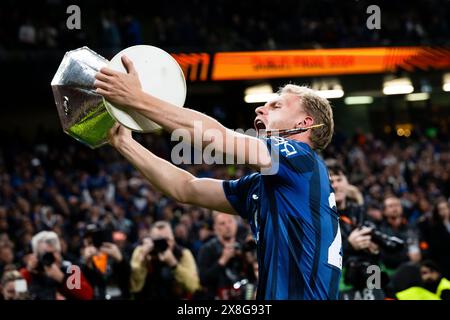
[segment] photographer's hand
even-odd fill
[[[375,255],[380,253],[380,250],[378,245],[372,242],[370,242],[368,249],[371,254],[375,254]]]
[[[107,254],[113,258],[116,262],[121,262],[123,258],[122,254],[119,248],[115,244],[107,242],[106,242],[104,243],[103,243],[100,249],[100,251]]]
[[[158,257],[160,261],[165,263],[169,266],[171,267],[175,267],[178,263],[178,261],[169,247],[168,249],[161,253],[159,253]]]
[[[235,248],[234,244],[230,243],[228,243],[224,245],[224,246],[222,254],[219,260],[218,261],[219,265],[224,266],[226,265],[231,258],[235,256]]]
[[[38,265],[38,259],[36,254],[28,254],[26,258],[26,269],[31,273],[36,273],[36,269]]]
[[[346,188],[346,196],[351,199],[353,199],[359,205],[363,205],[364,203],[364,198],[362,194],[356,186],[348,184]]]
[[[350,243],[354,250],[361,250],[369,248],[371,241],[371,237],[369,234],[371,231],[371,229],[367,227],[364,227],[360,229],[356,229],[351,232],[348,238],[348,242]]]
[[[50,278],[58,282],[58,283],[62,283],[64,279],[64,274],[55,262],[50,266],[46,266],[44,267],[46,275]]]
[[[82,251],[82,256],[84,260],[86,265],[90,268],[94,267],[93,266],[92,257],[97,254],[98,251],[97,250],[94,246],[90,245],[88,246],[86,246]]]
[[[150,259],[149,253],[153,250],[154,246],[153,240],[150,238],[145,238],[141,247],[140,253],[138,257],[139,263],[143,263],[147,257]]]

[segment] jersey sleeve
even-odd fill
[[[259,173],[254,173],[235,180],[228,180],[223,181],[223,188],[227,199],[232,206],[241,217],[245,219],[249,219],[252,213],[256,210],[257,206],[255,199],[258,199],[258,190],[260,175]]]

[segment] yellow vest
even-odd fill
[[[411,287],[407,289],[396,293],[396,296],[398,300],[441,300],[439,296],[421,287]]]
[[[442,291],[445,290],[450,290],[450,281],[445,278],[442,278],[437,288],[436,295],[440,297],[441,297]]]

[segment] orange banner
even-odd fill
[[[180,53],[176,54],[171,54],[180,66],[187,80],[192,81],[203,81],[207,80],[210,63],[210,55],[207,53]]]
[[[408,71],[450,68],[450,50],[421,47],[382,47],[380,48],[356,48],[305,50],[247,52],[224,52],[215,54],[212,70],[211,80],[241,80],[286,77],[321,76],[349,74],[378,73],[391,72],[400,69]]]

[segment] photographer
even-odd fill
[[[380,249],[378,245],[371,241],[371,233],[373,229],[362,225],[366,217],[363,205],[363,196],[357,188],[349,183],[342,167],[336,164],[328,166],[331,182],[335,195],[336,204],[340,218],[340,225],[342,237],[344,275],[344,283],[351,286],[352,289],[341,292],[341,299],[349,300],[360,299],[383,299],[385,294],[380,290],[367,289],[367,268],[372,265],[378,265]]]
[[[411,261],[416,262],[420,261],[421,257],[418,241],[419,237],[417,231],[409,225],[403,214],[403,208],[401,204],[400,199],[392,195],[390,195],[384,198],[383,209],[384,220],[379,231],[391,237],[395,237],[407,244],[402,247],[401,250],[391,251],[381,251],[381,260],[386,267],[392,270],[394,270],[403,263]]]
[[[200,275],[201,282],[204,288],[204,299],[219,299],[224,300],[240,298],[240,291],[234,290],[234,285],[247,277],[244,273],[245,267],[245,259],[243,255],[243,246],[236,240],[237,228],[237,222],[235,217],[224,213],[214,212],[214,230],[216,237],[204,244],[200,249],[198,258]]]
[[[189,299],[200,287],[196,264],[193,255],[189,250],[178,245],[175,241],[173,232],[170,224],[164,221],[159,221],[150,226],[150,236],[143,239],[141,245],[137,246],[132,255],[131,264],[131,291],[136,299]]]
[[[129,299],[129,279],[131,271],[129,264],[123,255],[123,253],[114,242],[113,236],[110,231],[100,229],[95,225],[88,225],[84,239],[84,246],[81,251],[83,260],[82,269],[88,280],[91,284],[94,290],[94,295],[95,299]]]
[[[446,198],[441,198],[436,201],[431,217],[422,217],[420,224],[421,234],[421,248],[424,259],[430,259],[436,262],[441,267],[441,271],[444,277],[450,278],[450,254],[449,256],[450,248],[450,205]]]
[[[328,167],[331,182],[335,195],[336,204],[340,218],[340,224],[343,241],[343,254],[345,258],[356,254],[358,255],[367,250],[369,254],[377,254],[379,250],[378,246],[372,242],[370,234],[371,228],[367,227],[357,228],[357,226],[362,224],[364,219],[366,219],[363,197],[361,193],[357,188],[349,183],[342,167],[336,164]]]
[[[79,274],[80,278],[76,280],[81,286],[72,288],[73,283],[67,280],[72,274],[68,268],[72,265],[70,262],[62,260],[60,243],[57,234],[51,231],[42,231],[32,237],[32,253],[26,257],[26,266],[20,270],[21,275],[26,279],[28,286],[30,295],[32,299],[43,300],[54,300],[58,298],[66,299],[89,300],[93,298],[93,291],[91,286],[81,271]]]

